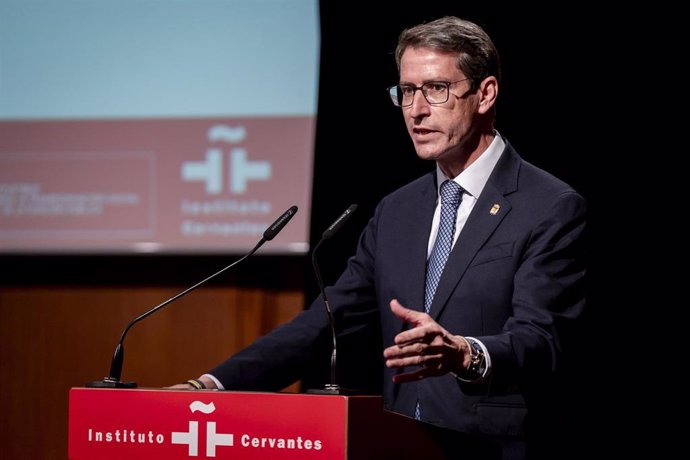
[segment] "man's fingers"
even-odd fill
[[[395,345],[389,347],[384,350],[385,365],[389,368],[399,368],[414,367],[414,370],[395,375],[392,380],[397,383],[401,383],[413,381],[433,376],[440,376],[447,372],[444,362],[448,359],[447,354],[452,346],[453,341],[449,333],[437,323],[427,314],[406,308],[395,299],[390,302],[391,311],[394,315],[414,327],[396,335],[394,339]]]
[[[440,345],[446,341],[447,332],[434,321],[427,317],[427,320],[413,328],[404,331],[395,336],[394,341],[397,346],[404,346],[417,342],[421,342],[428,344]]]
[[[418,366],[424,365],[429,358],[421,353],[408,350],[401,350],[389,352],[388,353],[384,352],[384,356],[386,359],[386,366],[390,368],[395,367]]]
[[[384,350],[384,357],[388,359],[397,358],[402,358],[410,356],[415,356],[423,354],[427,345],[421,342],[420,342],[417,342],[406,345],[396,345],[389,347]]]
[[[390,368],[398,368],[410,366],[423,366],[425,357],[420,355],[415,356],[411,356],[402,358],[392,358],[386,360],[386,366]]]
[[[415,342],[407,345],[396,345],[386,348],[383,354],[385,359],[392,359],[403,358],[413,356],[427,356],[440,358],[443,354],[444,350],[443,346],[425,343],[426,342]]]
[[[442,362],[443,356],[442,350],[437,347],[429,347],[428,345],[420,343],[406,347],[390,347],[384,350],[385,363],[388,368],[397,368],[411,366],[416,366],[437,367]]]
[[[410,324],[417,325],[421,323],[425,319],[429,317],[424,313],[406,308],[396,299],[390,300],[390,307],[393,314],[405,322]]]

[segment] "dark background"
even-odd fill
[[[314,178],[311,241],[313,247],[326,227],[353,202],[360,208],[339,234],[318,251],[325,284],[332,283],[341,272],[377,202],[389,192],[435,167],[416,158],[399,110],[390,103],[385,88],[398,82],[393,53],[398,34],[403,28],[451,13],[481,24],[495,42],[501,56],[503,71],[497,108],[497,128],[525,159],[570,183],[589,201],[589,301],[571,371],[565,375],[560,396],[563,412],[554,423],[573,458],[592,453],[595,442],[598,455],[621,450],[612,432],[624,424],[618,394],[630,371],[613,358],[620,354],[610,332],[624,329],[627,315],[621,311],[624,305],[610,279],[619,266],[613,229],[618,220],[617,196],[609,188],[620,173],[615,163],[623,154],[615,148],[615,100],[600,101],[603,93],[615,96],[608,79],[620,72],[627,42],[617,17],[604,17],[595,5],[577,3],[546,7],[503,7],[477,2],[337,2],[321,1],[321,67]],[[70,256],[13,256],[0,256],[0,275],[3,284],[70,284],[109,283],[191,285],[233,260],[225,256],[96,255]],[[247,261],[245,269],[235,270],[211,283],[241,282],[269,287],[297,283],[305,286],[308,300],[319,292],[308,256],[256,256]],[[270,270],[274,266],[291,266],[294,279],[288,280],[271,275],[286,270]]]
[[[326,282],[335,280],[355,246],[357,237],[380,198],[435,166],[416,157],[399,109],[391,104],[384,88],[398,82],[393,53],[399,32],[404,28],[445,15],[456,15],[480,24],[494,40],[502,60],[502,78],[498,100],[496,128],[526,160],[550,172],[572,185],[587,199],[589,207],[589,287],[588,308],[569,359],[570,366],[561,377],[551,428],[552,443],[558,446],[559,458],[586,458],[594,453],[620,455],[630,444],[626,409],[619,395],[631,377],[613,338],[626,328],[626,305],[611,279],[620,277],[616,246],[619,235],[614,232],[624,211],[614,190],[626,150],[619,150],[622,134],[617,135],[618,121],[626,116],[617,105],[620,97],[610,83],[619,77],[626,58],[627,22],[614,11],[606,16],[595,6],[582,3],[560,4],[556,7],[498,7],[486,2],[418,2],[414,3],[372,2],[370,6],[358,8],[349,3],[322,1],[321,87],[317,133],[312,228],[312,242],[352,202],[360,207],[341,232],[318,251]],[[313,295],[317,290],[307,274],[307,285]]]

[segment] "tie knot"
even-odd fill
[[[445,180],[441,185],[440,193],[441,199],[442,204],[451,204],[455,206],[459,204],[461,196],[462,191],[463,191],[462,187],[455,182],[451,180]]]

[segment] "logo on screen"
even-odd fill
[[[205,161],[188,161],[183,163],[181,169],[182,180],[188,182],[199,182],[204,184],[206,193],[212,195],[218,195],[224,191],[224,172],[227,165],[227,190],[233,194],[244,194],[247,190],[247,186],[250,181],[268,181],[271,176],[271,164],[267,161],[252,161],[248,159],[248,154],[245,148],[235,146],[230,148],[227,152],[220,148],[213,147],[208,149],[205,154]],[[226,125],[213,125],[208,132],[208,140],[212,142],[226,142],[230,144],[238,144],[246,138],[246,130],[244,126],[231,127]]]

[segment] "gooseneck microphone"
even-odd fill
[[[321,294],[325,304],[331,329],[332,337],[332,350],[330,364],[330,383],[326,384],[324,389],[310,389],[307,393],[334,394],[347,394],[351,392],[341,387],[336,383],[337,353],[337,338],[333,314],[329,304],[321,274],[317,261],[316,255],[317,251],[322,243],[333,236],[343,225],[347,221],[357,208],[357,204],[353,204],[337,218],[323,233],[321,238],[312,251],[312,263]]]
[[[246,254],[239,259],[222,269],[147,311],[134,319],[128,324],[122,333],[119,342],[116,347],[111,363],[109,376],[99,381],[89,382],[84,386],[94,388],[135,388],[138,384],[130,381],[124,382],[120,380],[122,370],[124,355],[124,341],[128,332],[135,324],[159,310],[215,277],[243,261],[256,252],[265,242],[273,239],[285,226],[298,210],[298,206],[292,206],[287,210],[269,227],[264,231],[263,236],[255,246]]]

